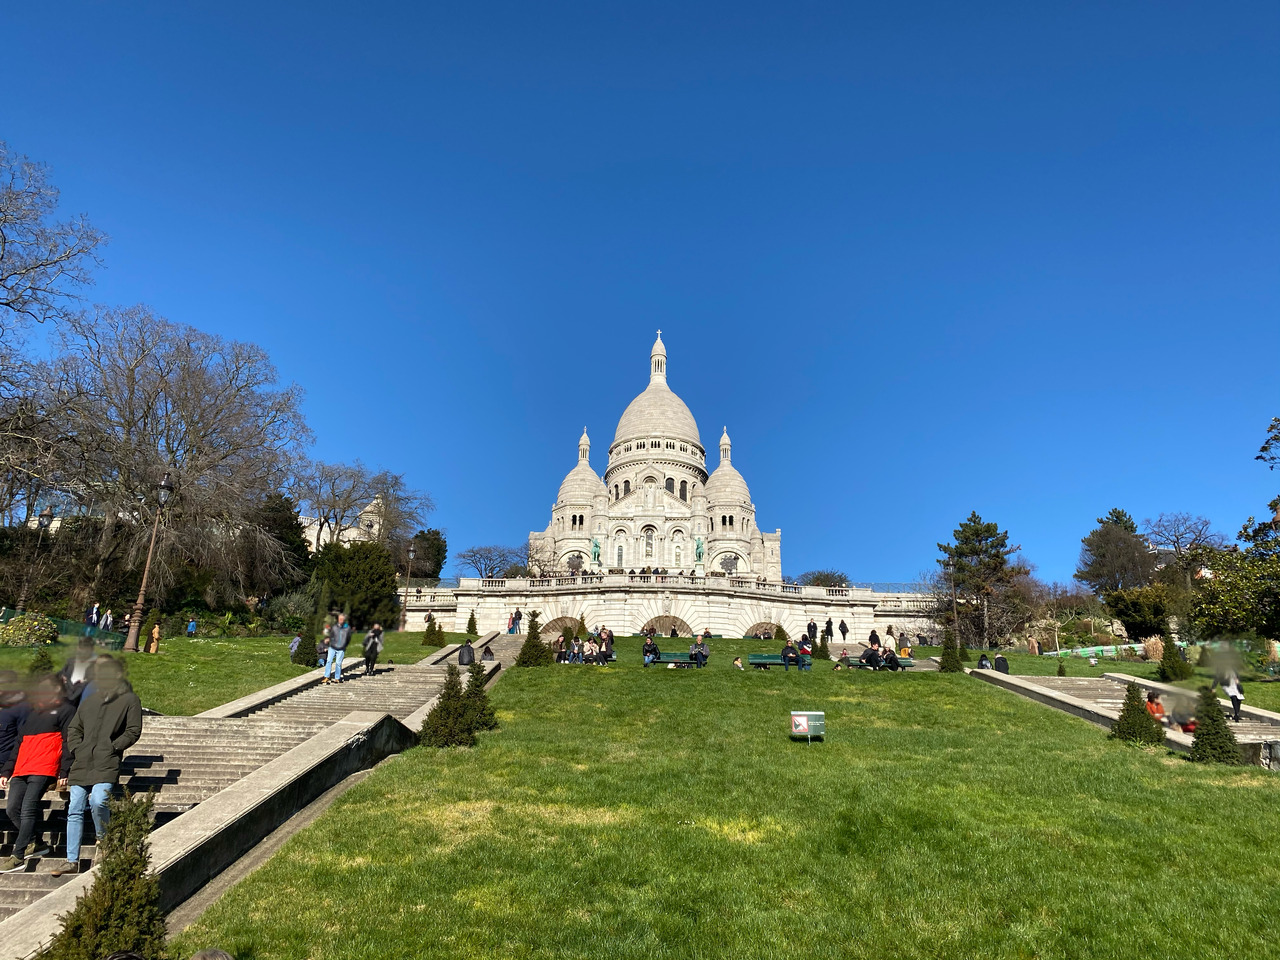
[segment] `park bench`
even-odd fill
[[[757,669],[768,669],[774,666],[782,666],[782,658],[781,654],[757,654],[753,653],[748,655],[748,665]],[[807,665],[811,665],[812,657],[809,655],[801,655],[800,659]]]
[[[687,651],[662,651],[655,663],[660,664],[669,664],[673,663],[679,667],[692,667],[696,665],[692,654]],[[709,662],[710,656],[707,657]]]
[[[905,670],[913,666],[915,662],[913,658],[907,657],[898,657],[901,669]],[[874,669],[870,664],[862,662],[858,660],[853,660],[850,665],[849,669]]]

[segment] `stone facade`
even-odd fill
[[[731,442],[726,428],[720,440],[718,467],[710,473],[695,419],[684,402],[667,385],[667,352],[659,334],[651,351],[649,385],[626,409],[617,425],[603,479],[590,466],[590,441],[585,428],[578,445],[578,462],[562,483],[546,530],[530,533],[530,555],[542,575],[574,570],[632,572],[657,570],[702,575],[709,571],[777,582],[781,580],[781,529],[767,534],[758,528],[748,486],[731,461]]]

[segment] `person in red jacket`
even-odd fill
[[[25,870],[26,858],[46,855],[49,851],[41,848],[41,836],[43,832],[41,801],[49,786],[57,782],[65,786],[70,757],[65,748],[67,729],[75,713],[75,706],[66,701],[60,681],[53,677],[46,677],[38,682],[30,697],[31,710],[21,725],[13,753],[0,771],[0,788],[7,789],[7,815],[18,828],[13,855],[0,862],[0,872],[11,873]]]

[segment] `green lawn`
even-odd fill
[[[288,647],[292,637],[171,639],[162,640],[159,654],[122,653],[131,681],[144,706],[166,715],[191,715],[306,672],[306,668],[290,663]],[[437,648],[421,646],[421,632],[386,634],[382,661],[414,662]],[[0,647],[0,669],[15,669],[25,673],[33,655],[31,648]],[[75,643],[59,643],[49,649],[58,669],[75,650]],[[361,634],[352,637],[351,656],[360,656]],[[448,642],[457,642],[461,635],[447,634]]]
[[[176,956],[217,945],[242,959],[505,958],[1043,957],[1149,958],[1272,957],[1280,946],[1275,895],[1280,869],[1274,850],[1280,778],[1260,770],[1197,766],[1167,752],[1109,742],[1101,729],[961,675],[731,670],[729,657],[772,645],[718,640],[709,670],[641,669],[637,641],[620,641],[617,666],[510,670],[492,693],[502,727],[465,752],[414,750],[378,769],[178,938]],[[789,709],[825,709],[829,740],[810,746],[787,738]]]

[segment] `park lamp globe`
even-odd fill
[[[37,518],[37,522],[38,526],[41,531],[46,530],[50,527],[55,515],[51,505],[47,505],[40,513]]]
[[[161,507],[165,507],[170,499],[175,488],[171,478],[171,474],[166,472],[158,486],[157,494],[158,502]]]

